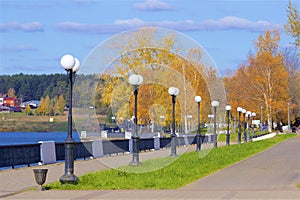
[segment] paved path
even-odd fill
[[[279,144],[272,148],[265,151],[264,152],[233,165],[223,170],[201,179],[182,188],[182,190],[208,190],[212,191],[219,190],[231,190],[235,191],[244,190],[254,191],[261,190],[299,190],[295,187],[300,183],[300,137],[298,136],[297,138],[289,140]]]
[[[28,191],[5,197],[7,199],[144,199],[233,199],[300,199],[300,191],[296,186],[300,181],[300,135],[279,144],[263,152],[215,173],[176,190],[108,190],[86,191]],[[22,180],[21,176],[18,180]],[[1,182],[3,181],[0,175]]]
[[[34,179],[33,169],[40,168],[47,168],[48,172],[46,182],[47,183],[58,181],[64,172],[64,163],[56,163],[42,166],[26,167],[15,169],[0,171],[0,198],[5,196],[23,191],[33,187],[37,186]],[[132,154],[119,155],[103,157],[96,159],[81,161],[76,161],[74,167],[76,176],[79,176],[89,172],[99,171],[100,170],[119,167],[128,165],[132,158]],[[170,148],[157,151],[148,151],[140,153],[140,161],[149,160],[147,159],[166,157],[170,155]],[[192,145],[187,147],[177,147],[177,153],[178,155],[182,154],[187,151],[194,151],[196,146]],[[213,144],[207,143],[202,145],[202,149],[209,149],[213,148]],[[225,145],[224,143],[220,143],[220,145]]]

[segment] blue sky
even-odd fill
[[[154,26],[172,29],[183,33],[196,41],[205,48],[222,74],[228,69],[232,70],[245,61],[250,50],[254,50],[252,41],[267,30],[277,28],[281,34],[281,46],[284,47],[294,40],[284,33],[283,25],[287,22],[286,11],[288,0],[250,0],[246,1],[228,0],[143,0],[139,1],[127,0],[25,0],[1,0],[1,22],[0,27],[1,41],[0,74],[38,74],[65,73],[60,65],[60,58],[68,52],[83,61],[94,47],[111,36],[124,31],[145,26]],[[298,2],[296,7],[300,6]]]

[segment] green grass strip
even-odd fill
[[[230,136],[230,142],[237,142],[238,140],[238,133],[231,133]],[[226,140],[226,134],[222,134],[218,135],[218,142],[225,142]],[[257,135],[261,135],[266,134],[266,132],[256,131],[255,133],[256,137]],[[244,141],[244,132],[242,132],[241,135],[241,140]],[[250,133],[251,135],[252,137],[252,132]],[[247,131],[247,135],[248,137],[248,133]]]
[[[204,152],[209,150],[203,150],[199,152],[191,152],[183,154],[177,159],[169,157],[161,159],[155,159],[144,161],[142,165],[137,167],[131,167],[127,166],[116,169],[104,170],[92,173],[89,173],[79,177],[80,182],[76,185],[66,184],[62,185],[58,182],[46,185],[46,189],[75,190],[86,190],[109,189],[174,189],[178,188],[217,171],[269,148],[278,143],[296,135],[294,134],[288,134],[284,135],[278,135],[273,138],[265,140],[237,145],[226,146],[215,148],[207,152]],[[150,169],[156,169],[160,166],[164,166],[168,162],[172,163],[158,170],[149,172]],[[148,171],[144,173],[130,173],[130,170],[142,172],[143,171]],[[204,157],[200,155],[206,155]]]

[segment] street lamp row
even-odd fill
[[[66,70],[69,75],[69,102],[68,125],[68,133],[67,137],[65,141],[65,172],[63,176],[61,176],[60,181],[62,184],[66,183],[70,183],[74,184],[78,182],[78,177],[74,173],[74,152],[75,142],[72,136],[72,100],[73,80],[73,76],[80,68],[80,64],[79,60],[71,55],[64,55],[61,59],[60,63],[62,67]],[[132,161],[128,164],[134,166],[142,164],[139,160],[139,137],[137,133],[137,103],[138,89],[143,81],[143,76],[135,74],[131,74],[128,80],[130,84],[134,87],[134,131],[132,135]],[[176,144],[175,121],[175,109],[176,97],[179,93],[179,89],[175,87],[169,87],[168,92],[172,97],[172,122],[171,145],[171,156],[176,156]],[[196,147],[196,151],[201,151],[201,137],[200,114],[200,104],[202,100],[201,96],[196,96],[195,100],[198,106],[198,126],[196,138],[197,143]],[[216,124],[216,116],[217,108],[219,105],[219,101],[212,101],[211,104],[214,109],[214,115],[210,116],[214,118],[214,147],[217,147]],[[229,117],[231,106],[227,104],[226,108],[227,114],[227,126],[226,143],[228,146],[230,141],[229,124]],[[244,115],[244,122],[246,110],[238,106],[237,110],[239,114],[239,124],[238,143],[240,143],[241,128],[240,123],[240,114],[243,113]],[[251,113],[249,110],[247,114],[249,120]],[[256,115],[255,113],[252,113],[252,117]]]
[[[251,116],[254,117],[256,116],[256,113],[249,111],[245,111],[247,110],[240,107],[237,107],[238,117],[238,144],[242,143],[241,142],[241,131],[242,129],[240,116],[243,114],[244,120],[243,119],[244,125],[244,143],[247,142],[247,136],[246,129],[248,129],[248,137],[250,141],[252,141],[252,137],[250,137],[250,120]],[[246,115],[248,120],[246,123]],[[253,137],[253,132],[252,135]]]

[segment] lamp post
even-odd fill
[[[246,109],[242,109],[242,111],[244,119],[243,123],[244,125],[244,143],[248,142],[247,141],[247,137],[246,130],[247,126],[246,121]]]
[[[260,131],[264,130],[263,129],[263,128],[262,125],[263,127],[262,116],[262,112],[263,106],[260,106]]]
[[[216,120],[217,116],[216,118],[217,107],[219,106],[219,102],[217,101],[212,101],[211,105],[213,106],[214,110],[214,145],[215,149],[217,146],[217,142],[216,129],[217,128],[216,125]]]
[[[137,125],[138,121],[137,114],[137,104],[138,88],[142,83],[143,82],[143,78],[141,75],[131,74],[129,77],[129,83],[134,86],[134,119],[133,117],[134,123],[134,131],[131,137],[132,139],[132,152],[133,150],[132,157],[132,161],[128,164],[131,166],[136,166],[141,165],[141,162],[139,160],[139,139],[140,139],[137,133]]]
[[[210,133],[212,132],[212,118],[215,116],[213,114],[209,114],[208,117],[210,121],[209,120],[208,133]]]
[[[252,127],[252,136],[251,140],[252,142],[252,138],[254,137],[255,130],[254,129],[254,124]],[[256,116],[256,113],[254,112],[250,115],[252,115],[252,120],[254,120]]]
[[[70,55],[65,55],[61,58],[60,62],[62,66],[67,72],[69,75],[69,103],[68,124],[68,134],[66,139],[64,143],[65,151],[65,171],[64,175],[59,178],[61,179],[59,179],[62,184],[66,183],[75,184],[78,182],[78,178],[74,173],[74,153],[75,141],[72,137],[72,100],[73,78],[73,73],[74,75],[78,71],[80,67],[80,63],[78,59]]]
[[[240,119],[241,113],[243,109],[241,107],[237,107],[238,115],[238,144],[241,144],[241,124]]]
[[[225,108],[227,112],[227,128],[226,141],[226,145],[229,146],[230,144],[230,134],[229,130],[230,120],[229,121],[231,106],[229,105],[228,104]]]
[[[175,125],[175,109],[176,97],[179,93],[179,89],[175,87],[171,87],[168,89],[168,93],[172,96],[172,125],[171,142],[171,155],[169,156],[177,156],[176,151],[176,142]]]
[[[288,110],[288,130],[291,130],[290,119],[290,102],[287,102]]]
[[[249,141],[251,141],[250,132],[250,123],[251,113],[252,115],[251,111],[247,111],[246,114],[248,119],[247,123],[248,133],[248,137]]]
[[[161,129],[160,127],[161,131],[162,133],[164,129],[163,130],[164,125],[163,127],[164,123],[165,116],[161,115],[160,118],[160,123]]]
[[[200,133],[201,135],[200,119],[200,105],[202,98],[200,96],[196,96],[195,99],[196,103],[197,101],[198,109],[198,126],[196,140],[197,144],[196,149],[196,151],[200,151],[201,150],[201,146],[202,140],[201,142],[201,137]]]

